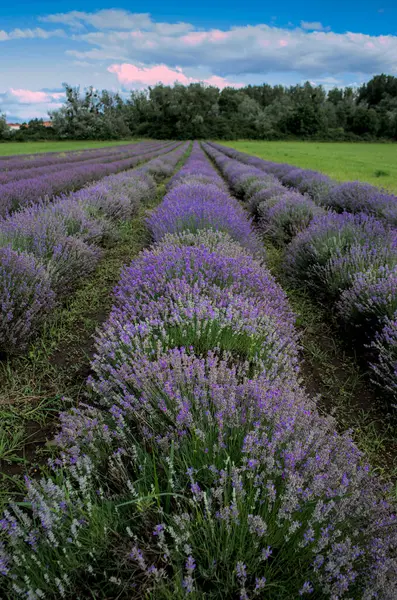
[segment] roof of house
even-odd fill
[[[21,127],[22,124],[20,123],[7,123],[7,126],[10,127]],[[44,127],[52,127],[52,122],[50,121],[43,121],[43,123],[42,123]],[[29,124],[25,123],[25,127],[28,127],[28,125]]]

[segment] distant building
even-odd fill
[[[7,127],[8,126],[10,130],[15,131],[16,131],[20,130],[21,126],[21,124],[17,123],[7,123]]]
[[[47,127],[52,127],[52,122],[50,121],[43,121],[43,126],[49,128]]]

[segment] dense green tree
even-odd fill
[[[132,91],[128,97],[105,90],[99,91],[91,87],[83,91],[65,84],[66,101],[61,108],[51,113],[53,129],[46,132],[40,120],[30,121],[28,127],[13,135],[13,139],[35,139],[42,135],[53,136],[62,139],[117,139],[135,136],[144,136],[160,139],[183,139],[204,138],[233,139],[240,138],[263,139],[309,138],[334,140],[352,139],[397,138],[397,77],[382,74],[373,78],[356,90],[350,87],[332,89],[327,92],[321,87],[308,82],[288,87],[266,85],[251,85],[238,89],[228,87],[221,90],[213,86],[195,83],[186,86],[176,83],[173,87],[159,84],[142,91]],[[0,125],[0,139],[9,133],[4,120]]]
[[[0,141],[3,141],[9,139],[10,135],[10,131],[8,126],[7,125],[6,115],[0,113]]]
[[[375,110],[362,105],[360,105],[355,108],[348,122],[348,126],[350,131],[357,135],[361,136],[367,134],[371,136],[375,136],[377,132],[379,126],[379,122],[377,114]]]
[[[390,75],[381,74],[374,77],[368,82],[360,87],[358,91],[358,102],[365,102],[370,107],[376,107],[384,100],[395,98],[397,97],[397,78]]]

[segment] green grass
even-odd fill
[[[360,180],[397,192],[397,144],[387,143],[348,143],[308,142],[230,141],[223,144],[270,161],[280,162],[320,171],[339,181]]]
[[[25,142],[10,142],[0,143],[0,157],[5,156],[27,154],[43,153],[48,152],[63,152],[75,150],[81,150],[98,148],[130,144],[138,142],[140,140],[134,139],[135,140],[112,141],[47,141]]]

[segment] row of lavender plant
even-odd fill
[[[318,205],[339,213],[347,212],[355,214],[364,213],[384,222],[393,227],[397,227],[397,196],[377,187],[359,181],[337,182],[324,174],[313,170],[300,168],[289,164],[267,161],[227,147],[212,144],[230,157],[260,169],[269,174],[275,175],[284,186],[308,196]]]
[[[355,346],[364,350],[376,381],[394,406],[397,399],[397,233],[384,222],[363,213],[353,214],[346,212],[340,214],[320,207],[306,195],[286,189],[275,176],[266,174],[255,166],[257,159],[253,157],[253,165],[237,162],[212,146],[205,146],[234,189],[248,202],[251,212],[257,219],[261,228],[277,244],[283,248],[286,244],[284,267],[285,274],[293,285],[307,288],[324,303],[332,306],[345,334],[349,336]]]
[[[137,151],[142,154],[144,150],[151,151],[159,147],[166,147],[166,145],[153,142],[148,142],[137,148],[137,144],[125,146],[117,149],[117,152],[113,149],[109,152],[103,152],[97,156],[83,156],[79,159],[77,156],[70,159],[66,157],[61,161],[58,160],[44,166],[38,166],[22,169],[18,167],[14,169],[0,172],[0,186],[11,182],[26,179],[47,175],[69,169],[77,163],[86,166],[98,164],[108,164],[126,158],[130,158],[131,154],[135,155]],[[2,188],[0,187],[0,195]]]
[[[319,416],[314,404],[300,388],[294,319],[285,296],[264,265],[259,244],[246,213],[228,192],[196,143],[185,167],[171,182],[163,204],[147,219],[156,243],[125,268],[115,292],[115,302],[110,317],[99,333],[90,384],[92,403],[61,414],[61,428],[56,440],[61,452],[51,464],[52,472],[39,482],[26,478],[27,498],[23,506],[12,504],[0,523],[3,534],[0,557],[3,586],[10,598],[122,598],[256,598],[295,600],[299,597],[393,600],[397,595],[396,520],[385,498],[386,492],[364,462],[348,434],[337,434],[333,420]]]
[[[49,152],[12,155],[0,156],[0,172],[16,168],[23,169],[38,166],[44,166],[47,164],[51,164],[56,161],[61,162],[66,159],[70,159],[82,157],[83,159],[88,156],[94,157],[98,156],[107,151],[118,150],[119,146],[102,146],[104,147],[94,148],[80,149],[68,151],[55,151]]]
[[[160,143],[155,146],[145,144],[135,144],[128,157],[120,159],[116,157],[110,162],[102,162],[95,164],[77,164],[63,170],[59,169],[48,174],[10,182],[0,186],[0,215],[5,216],[19,208],[44,199],[51,199],[59,194],[75,191],[90,182],[98,180],[108,175],[132,168],[152,155],[152,151],[164,152],[165,148],[168,152],[176,147],[177,143],[169,144]]]
[[[136,143],[119,146],[108,146],[99,148],[61,152],[49,152],[23,155],[0,157],[0,173],[4,174],[8,172],[28,170],[58,164],[61,166],[65,163],[76,162],[81,162],[92,159],[111,156],[123,152],[129,153],[136,145]],[[147,142],[147,145],[159,143],[154,140]]]
[[[157,158],[158,151],[151,152],[155,157],[141,168],[105,178],[99,182],[67,196],[60,197],[51,203],[39,202],[0,221],[0,305],[2,309],[2,319],[0,325],[0,352],[22,352],[45,321],[57,303],[72,292],[76,283],[94,270],[103,253],[101,246],[116,242],[117,223],[129,219],[136,213],[140,204],[154,197],[156,193],[156,182],[168,176],[186,150],[186,143],[173,151]]]

